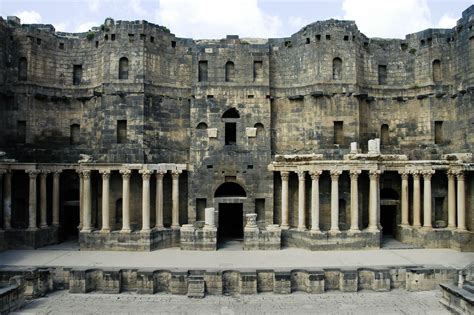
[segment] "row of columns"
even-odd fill
[[[91,170],[82,170],[80,173],[81,183],[80,187],[81,203],[81,211],[83,214],[82,232],[92,232],[91,207],[91,184],[90,180]],[[132,169],[123,169],[119,171],[122,177],[122,233],[131,233],[130,218],[130,178],[132,173]],[[153,170],[138,170],[142,177],[142,227],[141,232],[147,233],[151,231],[150,220],[150,180]],[[111,170],[109,169],[98,170],[102,178],[102,222],[101,233],[110,233],[110,186],[109,182]],[[155,206],[156,218],[155,229],[161,229],[164,227],[163,222],[163,178],[167,171],[165,170],[157,170],[155,174],[156,180],[156,201]],[[172,228],[179,228],[179,176],[182,170],[171,170],[172,180]]]
[[[59,187],[61,170],[47,170],[33,169],[24,171],[28,174],[29,180],[29,185],[28,210],[29,214],[28,229],[29,230],[33,231],[38,229],[37,222],[37,178],[39,174],[40,180],[40,228],[48,228],[47,217],[47,178],[48,174],[53,173],[52,212],[53,216],[52,221],[52,225],[57,226],[60,224],[59,217]],[[11,229],[12,207],[12,171],[8,170],[0,170],[0,182],[4,183],[3,192],[3,213],[4,229]]]
[[[368,172],[370,177],[369,216],[369,222],[368,231],[378,231],[378,210],[380,202],[379,199],[379,178],[382,171],[376,170],[372,170]],[[339,177],[343,172],[340,170],[330,170],[331,182],[331,220],[330,233],[339,233]],[[322,173],[322,169],[315,171],[309,171],[312,180],[311,193],[311,231],[316,233],[320,232],[319,223],[320,212],[319,191],[319,178]],[[350,232],[359,232],[358,199],[358,177],[361,172],[360,170],[350,170],[351,186],[351,223]],[[305,191],[305,183],[306,171],[297,170],[298,180],[298,230],[306,230]],[[289,228],[288,188],[290,171],[281,171],[282,187],[282,211],[281,226],[284,230]]]
[[[409,196],[408,181],[410,174],[413,179],[413,216],[412,227],[422,227],[428,229],[432,229],[432,205],[431,182],[431,178],[435,171],[430,169],[428,170],[404,170],[399,172],[402,178],[401,187],[401,222],[402,226],[409,226]],[[447,174],[448,178],[448,228],[457,229],[461,231],[466,231],[465,212],[465,194],[464,173],[459,170],[448,170]],[[420,181],[420,176],[423,176],[423,227],[421,223],[421,209],[420,202],[421,198]],[[457,195],[456,192],[456,178],[457,180]],[[456,212],[457,214],[457,226],[456,223]]]

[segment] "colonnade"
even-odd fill
[[[164,228],[163,221],[163,178],[167,171],[165,170],[154,170],[142,169],[138,171],[142,178],[142,227],[141,232],[145,233],[150,232],[151,228],[150,217],[150,180],[152,175],[155,174],[156,184],[156,200],[155,204],[156,220],[154,228],[159,229]],[[80,189],[80,199],[82,218],[81,227],[81,232],[87,233],[92,231],[91,186],[90,178],[92,170],[81,170],[79,173],[81,182]],[[130,169],[119,169],[122,179],[122,224],[121,233],[131,233],[130,216],[130,178],[134,170]],[[102,181],[102,226],[100,230],[101,233],[110,233],[110,185],[109,183],[110,175],[113,170],[109,169],[101,169],[98,171],[101,175]],[[179,177],[182,171],[177,169],[171,171],[172,183],[172,228],[179,228]]]
[[[297,229],[301,231],[307,230],[306,224],[305,193],[305,182],[306,174],[308,171],[311,178],[311,232],[320,233],[320,212],[319,189],[319,179],[323,170],[306,171],[304,170],[297,170],[298,180],[298,224]],[[379,198],[379,181],[381,170],[369,170],[370,182],[369,207],[369,231],[378,231],[378,219],[380,201]],[[330,228],[329,233],[336,234],[340,232],[339,227],[339,178],[343,171],[337,169],[329,171],[331,178],[331,197]],[[351,201],[350,205],[351,221],[350,232],[360,232],[359,221],[358,178],[362,170],[354,169],[349,171],[351,182]],[[288,187],[290,171],[280,171],[282,182],[282,209],[281,226],[284,230],[289,228]]]

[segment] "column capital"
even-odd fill
[[[41,175],[45,175],[44,176],[49,174],[50,172],[51,174],[51,170],[45,169],[41,169],[39,170]]]
[[[431,180],[432,175],[435,173],[435,170],[429,169],[425,170],[422,170],[421,173],[423,176],[424,180]]]
[[[322,171],[320,170],[316,170],[314,171],[310,171],[309,173],[313,181],[314,180],[318,180],[320,176],[322,173]]]
[[[464,181],[464,172],[461,170],[460,170],[456,172],[456,176],[458,181]]]
[[[120,169],[119,172],[121,174],[123,179],[129,179],[131,175],[132,171],[131,169]]]
[[[55,169],[52,171],[54,177],[55,176],[59,176],[62,172],[64,170],[60,169]]]
[[[142,178],[148,180],[153,173],[153,171],[152,170],[144,169],[143,170],[139,170],[139,173],[142,174]]]
[[[400,175],[402,179],[408,179],[409,175],[410,175],[410,171],[405,169],[403,170],[399,170],[399,172],[398,172]]]
[[[41,171],[37,169],[32,169],[34,170],[25,170],[25,171],[28,175],[30,179],[34,179],[36,178],[38,174],[40,174]]]
[[[172,170],[171,172],[173,180],[175,178],[176,178],[180,177],[178,176],[183,172],[180,170]]]
[[[306,171],[302,170],[297,170],[299,171],[296,171],[298,178],[299,181],[304,181],[305,179]]]
[[[0,175],[6,174],[9,170],[5,169],[0,169]]]
[[[288,180],[289,178],[289,172],[287,171],[280,171],[281,179],[284,180]]]
[[[348,172],[350,173],[350,177],[353,178],[357,179],[357,177],[361,174],[361,170],[356,169],[352,169]]]
[[[81,176],[85,179],[89,179],[91,174],[91,170],[81,170]]]
[[[338,178],[342,173],[342,171],[340,170],[331,170],[330,173],[330,175],[333,180],[337,180]]]
[[[409,172],[413,177],[415,179],[419,179],[420,175],[421,175],[421,171],[419,170],[410,170]]]
[[[99,173],[102,175],[102,179],[108,179],[110,178],[111,170],[109,169],[101,169],[100,171],[99,169]]]
[[[164,170],[158,169],[160,170],[156,170],[156,175],[157,179],[160,178],[162,179],[163,177],[167,172],[168,171]]]

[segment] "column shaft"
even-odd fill
[[[38,170],[31,170],[27,171],[29,178],[29,201],[28,206],[29,204],[29,223],[28,230],[29,230],[33,231],[38,229],[37,226],[37,201],[36,194],[37,196],[36,187],[36,181],[38,173],[39,173]]]
[[[314,232],[320,232],[319,221],[320,212],[319,203],[319,178],[322,172],[320,171],[315,171],[310,173],[312,181],[311,192],[311,231]]]
[[[371,170],[373,171],[369,171],[370,184],[369,191],[369,222],[368,231],[379,231],[378,224],[379,201],[378,199],[378,183],[380,175],[380,171],[376,170]]]
[[[420,227],[421,225],[421,221],[420,214],[421,210],[420,205],[420,184],[419,173],[418,171],[414,171],[412,172],[413,178],[413,227]]]
[[[7,171],[4,176],[5,177],[4,186],[3,204],[4,228],[6,229],[10,229],[11,227],[11,204],[12,204],[11,200],[12,196],[12,172],[8,171]]]
[[[448,179],[448,228],[456,228],[456,191],[455,176],[456,174],[451,170],[450,169],[447,173]]]
[[[83,198],[83,224],[81,232],[92,232],[92,216],[91,211],[92,211],[91,188],[91,179],[90,181],[91,171],[89,170],[82,171],[83,185],[83,194],[82,192]]]
[[[158,170],[156,174],[156,221],[155,228],[160,229],[164,228],[163,227],[163,177],[166,172],[167,171]]]
[[[358,191],[358,177],[361,172],[360,170],[351,170],[350,172],[351,184],[351,224],[350,231],[355,232],[361,231],[359,229],[359,214]]]
[[[131,232],[130,223],[130,182],[131,170],[127,169],[124,169],[119,172],[122,174],[123,185],[122,200],[122,227],[121,232],[124,233],[129,233]]]
[[[142,183],[143,181],[142,188],[142,228],[141,232],[149,232],[150,230],[150,182],[149,180],[152,173],[152,171],[148,170],[143,170],[140,172],[142,175]]]
[[[301,230],[306,230],[306,226],[305,221],[306,221],[305,212],[305,176],[306,172],[304,171],[299,171],[297,172],[298,176],[298,225],[298,229]]]
[[[461,231],[466,231],[465,214],[465,186],[464,175],[461,171],[457,175],[457,209],[458,225],[457,229]]]
[[[431,229],[432,227],[432,209],[431,178],[434,173],[434,170],[426,170],[424,171],[423,172],[424,186],[423,213],[423,227],[426,229]]]
[[[52,223],[55,227],[60,225],[59,213],[60,211],[59,207],[60,199],[60,176],[61,170],[55,170],[53,174],[53,183],[52,208],[53,216]]]
[[[288,199],[288,190],[289,172],[281,171],[282,187],[282,213],[281,228],[284,229],[288,229],[289,227],[289,220]]]
[[[172,172],[172,224],[171,228],[178,228],[180,227],[179,222],[179,176],[181,172],[181,171],[176,170]]]
[[[84,216],[83,212],[84,202],[83,194],[84,190],[83,187],[84,181],[82,173],[82,171],[78,171],[79,181],[79,213],[80,211],[79,220],[79,224],[78,228],[80,232],[81,231],[83,227],[83,220]]]
[[[331,222],[330,233],[336,233],[340,232],[339,227],[339,202],[338,179],[339,177],[342,173],[343,172],[338,170],[334,170],[330,172],[331,176]]]
[[[110,231],[110,174],[111,170],[101,170],[100,173],[102,176],[102,227],[100,232],[103,233],[109,233]]]
[[[43,170],[40,174],[40,227],[42,228],[46,228],[48,227],[47,222],[47,181],[46,183],[48,171]]]
[[[400,172],[402,181],[401,184],[401,225],[404,226],[408,226],[409,224],[409,215],[408,194],[408,179],[409,173],[406,171],[402,171]]]

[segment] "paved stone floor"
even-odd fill
[[[227,296],[208,296],[201,300],[191,299],[184,296],[123,294],[117,295],[95,294],[70,294],[65,291],[55,292],[46,297],[29,302],[24,308],[15,314],[157,314],[286,314],[381,314],[451,314],[438,302],[441,296],[440,291],[409,292],[402,290],[394,290],[386,293],[380,293],[365,291],[354,293],[329,292],[322,294],[313,295],[302,293],[294,293],[290,295],[281,295],[265,294],[233,297]]]
[[[398,249],[338,251],[313,251],[291,248],[275,251],[260,251],[222,250],[210,252],[198,251],[182,251],[178,248],[172,248],[148,252],[86,251],[79,251],[74,243],[51,246],[38,250],[9,250],[0,253],[0,265],[31,266],[51,266],[78,267],[101,266],[105,267],[166,268],[171,270],[180,269],[206,269],[237,268],[241,269],[282,268],[302,268],[384,266],[442,265],[446,267],[461,268],[474,261],[474,253],[463,253],[448,249]]]

